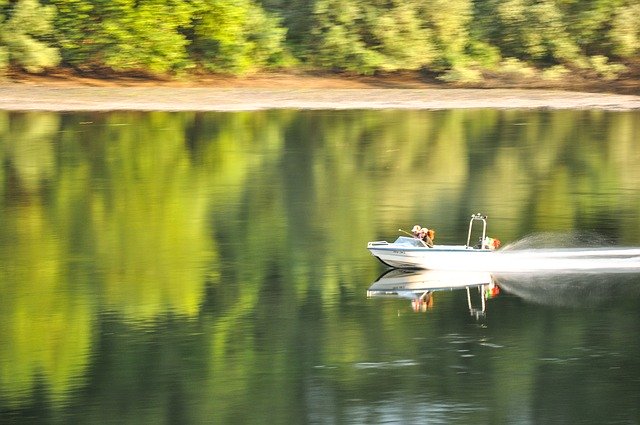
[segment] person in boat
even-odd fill
[[[486,250],[486,248],[493,250],[499,248],[501,244],[500,240],[493,238],[489,237],[485,237],[485,238],[483,242],[483,246]]]
[[[430,242],[430,247],[433,247],[433,242],[435,239],[435,230],[431,229],[427,229],[426,231],[426,235],[427,237]]]
[[[433,247],[433,239],[435,236],[435,231],[427,228],[423,228],[419,225],[415,225],[412,229],[412,233],[414,237],[421,240],[429,247]]]

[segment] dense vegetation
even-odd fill
[[[520,77],[535,73],[551,81],[577,69],[605,79],[615,79],[625,68],[623,64],[636,61],[640,48],[640,0],[370,0],[0,0],[0,69],[14,68],[30,72],[42,72],[55,67],[66,67],[82,73],[126,72],[171,75],[187,72],[212,72],[238,74],[273,68],[287,68],[341,71],[369,74],[381,71],[422,70],[436,73],[446,81],[475,81],[490,72],[511,73]]]

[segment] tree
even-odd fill
[[[434,43],[437,51],[437,58],[436,62],[440,65],[446,67],[455,66],[465,61],[466,57],[465,51],[470,41],[469,30],[473,10],[471,0],[422,0],[420,3],[420,14],[421,18],[432,31]]]
[[[181,30],[190,25],[193,7],[188,0],[115,0],[111,1],[97,0],[51,0],[59,7],[59,15],[56,24],[57,31],[65,62],[81,70],[90,71],[107,68],[117,71],[148,71],[154,73],[162,73],[183,69],[189,65],[186,48],[188,41]]]
[[[8,18],[5,22],[0,14],[0,69],[5,68],[10,65],[14,65],[32,73],[39,73],[50,67],[56,66],[59,62],[60,58],[58,50],[50,45],[50,41],[53,30],[52,21],[55,14],[55,6],[41,6],[37,0],[19,0],[8,14]]]
[[[115,70],[135,70],[140,69],[160,73],[183,69],[189,65],[186,48],[188,42],[186,38],[179,30],[190,25],[190,21],[192,9],[189,4],[181,0],[153,0],[139,1],[131,0],[122,2],[122,12],[104,22],[105,33],[112,37],[114,44],[104,52],[105,65]]]
[[[561,11],[553,0],[544,0],[540,2],[536,2],[529,0],[508,0],[504,2],[497,2],[495,12],[499,29],[497,33],[498,39],[495,44],[499,45],[504,55],[514,57],[528,61],[549,62],[572,62],[578,59],[579,53],[578,47],[568,31]]]
[[[310,32],[311,62],[326,68],[351,71],[365,74],[377,71],[392,71],[402,69],[418,69],[430,63],[433,58],[433,47],[431,39],[431,33],[420,18],[414,3],[397,1],[383,2],[372,0],[318,0],[315,5],[313,26]]]
[[[280,26],[280,20],[275,16],[268,13],[257,4],[250,0],[239,0],[231,2],[224,0],[207,0],[202,3],[194,20],[193,37],[190,49],[195,59],[207,70],[217,72],[242,73],[261,68],[279,64],[284,56],[284,42],[286,30]]]
[[[640,2],[635,2],[635,4],[626,5],[616,9],[609,35],[611,39],[613,54],[623,58],[632,58],[640,52],[640,27],[637,22],[640,22]]]

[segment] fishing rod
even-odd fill
[[[406,234],[410,236],[414,239],[416,239],[425,247],[429,247],[429,245],[423,240],[412,233],[410,233],[402,229],[398,229],[398,231],[399,231]]]
[[[412,233],[410,233],[402,229],[398,229],[398,231],[399,231],[415,238],[417,237]]]

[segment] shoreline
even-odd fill
[[[511,89],[501,88],[479,89],[439,88],[379,88],[375,87],[339,88],[314,87],[304,88],[281,85],[277,89],[260,87],[189,87],[154,85],[128,86],[106,86],[100,87],[16,84],[0,84],[0,110],[11,111],[49,111],[60,112],[105,111],[248,111],[272,109],[304,109],[327,110],[362,109],[416,109],[431,110],[454,109],[586,109],[621,111],[640,111],[640,96],[606,93],[544,89]]]

